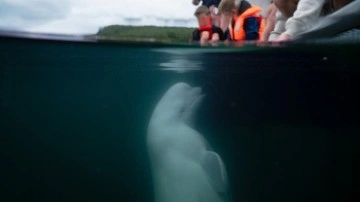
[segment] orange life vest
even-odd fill
[[[259,39],[261,38],[264,32],[265,28],[265,23],[260,14],[261,10],[262,10],[260,7],[256,6],[251,6],[251,7],[238,16],[235,21],[234,27],[233,28],[231,24],[229,27],[230,35],[232,40],[238,41],[245,40],[246,38],[246,33],[243,26],[244,26],[244,22],[246,18],[250,17],[254,17],[258,18],[259,28],[258,32],[259,32]]]

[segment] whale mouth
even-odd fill
[[[202,89],[199,87],[195,87],[194,89],[193,87],[192,93],[194,97],[190,103],[189,107],[191,108],[195,105],[199,104],[199,103],[202,99],[204,96],[203,92],[202,94]]]
[[[205,96],[205,94],[202,94],[202,91],[200,87],[195,87],[197,88],[193,88],[191,93],[192,99],[189,103],[184,109],[183,113],[182,114],[182,118],[188,126],[195,128],[195,123],[196,117],[200,108],[200,106]]]
[[[206,95],[207,94],[203,94],[200,92],[191,102],[189,106],[191,109],[198,108],[200,104],[201,104],[203,100]]]
[[[186,124],[193,128],[195,127],[195,123],[196,117],[200,108],[200,106],[203,100],[206,95],[204,94],[198,93],[194,99],[193,99],[189,105],[185,110],[182,116],[182,117]]]

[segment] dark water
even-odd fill
[[[281,48],[202,48],[191,46],[168,46],[143,44],[87,43],[17,39],[2,37],[0,41],[0,185],[0,201],[153,201],[153,188],[145,141],[147,125],[154,107],[166,89],[176,82],[182,81],[194,86],[201,86],[207,95],[196,124],[197,129],[223,158],[227,168],[234,200],[239,202],[272,201],[359,201],[358,191],[360,115],[359,95],[360,77],[359,46],[354,45],[320,46],[301,46]]]

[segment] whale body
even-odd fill
[[[147,133],[147,143],[154,185],[155,202],[225,202],[229,201],[227,175],[223,161],[218,154],[211,150],[210,146],[202,135],[194,129],[194,117],[204,98],[200,88],[194,88],[185,83],[177,83],[168,90],[157,104],[150,120]]]

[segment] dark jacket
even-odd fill
[[[202,0],[202,5],[204,5],[208,7],[212,6],[213,5],[216,7],[218,7],[221,1],[222,0]]]
[[[219,36],[220,41],[224,41],[226,38],[226,37],[222,30],[218,27],[213,25],[212,28],[212,34],[216,33],[220,35]],[[197,28],[193,31],[192,40],[194,41],[198,41],[200,40],[200,36],[201,32]]]

